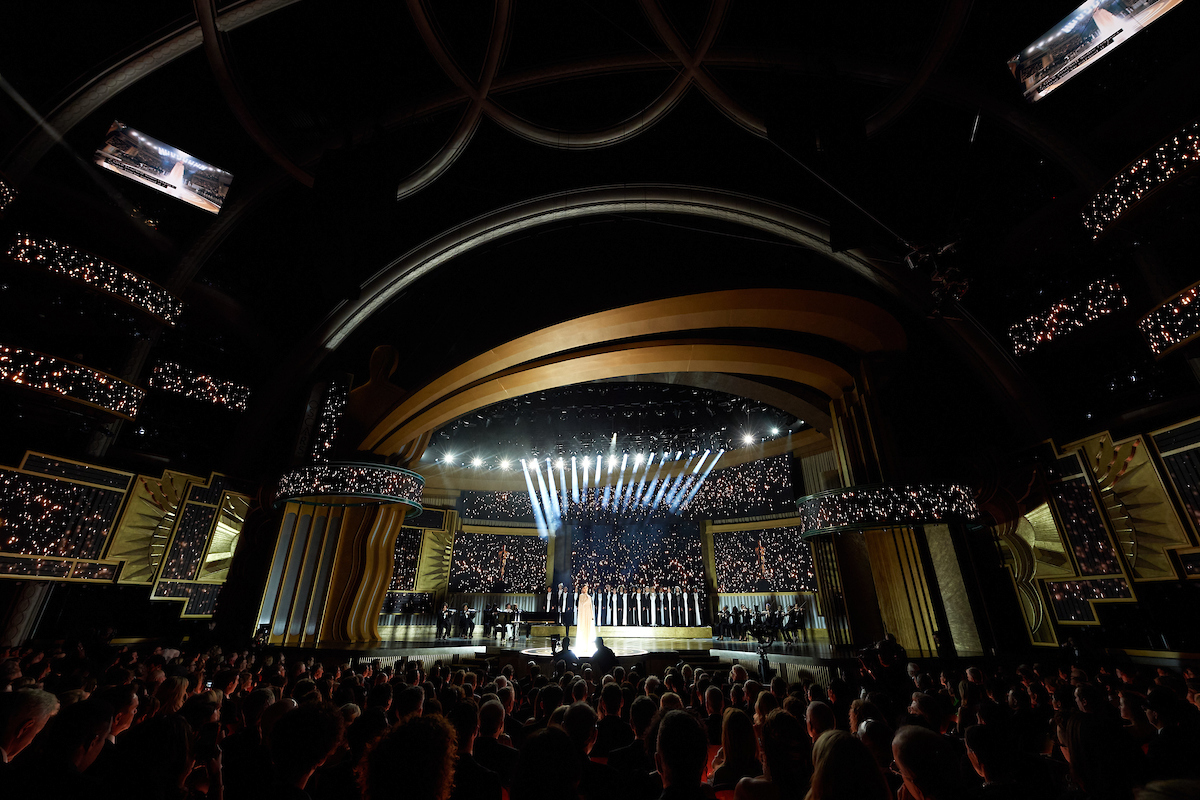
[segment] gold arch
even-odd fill
[[[687,331],[751,328],[787,331],[817,335],[833,340],[860,354],[904,349],[907,341],[901,325],[882,308],[858,298],[826,292],[791,289],[752,289],[703,293],[631,305],[570,320],[507,342],[470,360],[404,399],[378,422],[360,447],[391,455],[405,443],[459,415],[513,396],[583,381],[654,372],[726,372],[786,378],[810,386],[832,398],[855,383],[843,368],[823,359],[771,348],[658,340],[631,345],[621,343],[638,337],[667,336]]]
[[[505,372],[470,386],[411,416],[394,411],[372,431],[367,441],[376,452],[387,455],[398,453],[405,444],[463,414],[514,397],[567,385],[645,372],[731,372],[783,379],[810,386],[832,398],[854,385],[854,378],[840,366],[820,358],[790,351],[757,346],[702,343],[656,342],[631,345],[614,344],[608,347],[563,355]]]

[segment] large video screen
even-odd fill
[[[801,529],[796,526],[755,531],[713,533],[715,565],[718,591],[724,593],[736,593],[816,591],[816,582],[809,544],[801,539]]]
[[[1026,99],[1033,102],[1041,99],[1179,4],[1183,0],[1088,0],[1009,61],[1009,65],[1015,77],[1022,82]]]
[[[545,591],[546,581],[547,541],[538,536],[460,532],[454,536],[449,588],[451,592],[483,593],[490,592],[507,592],[524,593]]]
[[[232,178],[232,174],[197,159],[185,152],[164,143],[118,121],[114,121],[110,127],[103,146],[96,151],[94,158],[96,164],[130,179],[215,214],[222,209]]]
[[[586,582],[593,586],[678,586],[696,589],[704,586],[704,571],[701,550],[701,531],[699,521],[673,515],[662,518],[647,518],[636,520],[614,520],[606,522],[579,521],[575,524],[572,533],[571,568],[575,586]]]

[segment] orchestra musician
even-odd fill
[[[474,616],[475,612],[469,608],[468,604],[464,603],[458,617],[458,637],[472,638],[475,625],[474,620]]]
[[[448,604],[444,602],[441,611],[438,613],[436,621],[437,629],[435,638],[438,639],[448,638],[453,615],[453,611],[450,610]]]

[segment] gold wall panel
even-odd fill
[[[1179,517],[1142,436],[1115,442],[1107,432],[1064,446],[1063,453],[1079,450],[1083,462],[1089,466],[1117,544],[1131,577],[1136,581],[1177,579],[1168,550],[1192,545],[1186,529]]]
[[[884,626],[911,652],[936,653],[936,645],[933,634],[936,628],[927,580],[922,566],[915,533],[910,527],[896,527],[888,529],[866,531],[864,535]]]

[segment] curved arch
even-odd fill
[[[635,348],[641,346],[615,344],[636,338],[724,328],[757,328],[809,333],[832,339],[859,353],[902,350],[907,340],[899,322],[877,306],[854,297],[818,291],[755,289],[722,291],[651,301],[589,315],[554,325],[492,348],[451,370],[437,380],[409,395],[388,414],[393,419],[409,418],[438,403],[484,381],[554,358],[599,346]],[[837,368],[837,388],[830,383],[809,384],[831,397],[852,381],[844,370]],[[692,369],[675,370],[635,369],[601,377],[618,377],[645,372],[708,372],[713,370]],[[570,383],[596,378],[581,378]]]
[[[731,372],[783,379],[810,386],[830,397],[836,397],[854,384],[853,377],[840,366],[813,356],[768,347],[667,341],[632,345],[618,343],[580,353],[567,354],[496,373],[450,394],[432,405],[414,409],[410,401],[403,402],[378,423],[364,440],[360,449],[371,449],[386,456],[396,453],[407,443],[463,414],[510,398],[571,384],[648,372]]]
[[[835,253],[830,249],[828,226],[821,220],[798,210],[745,195],[695,187],[631,184],[618,186],[583,189],[532,199],[482,216],[455,227],[417,247],[392,262],[363,285],[359,300],[347,302],[335,309],[319,335],[319,344],[327,350],[335,349],[354,330],[416,280],[459,255],[511,234],[565,220],[613,213],[661,213],[684,214],[747,226],[804,246],[827,256],[908,304],[917,305],[918,297],[907,293],[883,268],[855,251]]]

